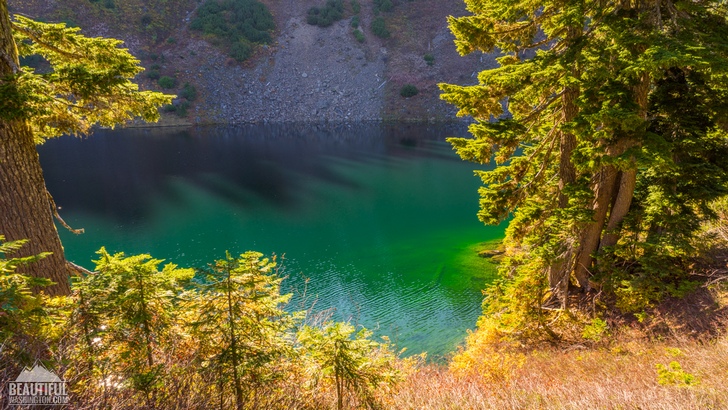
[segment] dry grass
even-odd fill
[[[728,338],[724,337],[714,342],[701,344],[694,342],[680,346],[646,342],[628,342],[609,349],[589,350],[584,349],[560,350],[537,350],[528,354],[522,366],[496,378],[471,372],[459,374],[441,366],[423,365],[403,384],[394,399],[394,408],[401,409],[673,409],[728,409]],[[697,384],[688,386],[681,383],[660,384],[656,365],[661,364],[667,366],[675,360],[685,372],[697,377]]]

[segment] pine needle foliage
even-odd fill
[[[45,306],[46,296],[41,293],[34,293],[33,289],[40,289],[51,284],[51,281],[45,278],[38,278],[17,272],[18,268],[43,258],[46,254],[20,258],[10,258],[6,256],[18,250],[28,241],[24,240],[6,242],[4,236],[0,235],[0,340],[2,344],[0,355],[14,358],[20,367],[33,363],[33,355],[43,348],[37,345],[42,344],[43,336],[49,323],[50,315]]]
[[[0,103],[0,115],[4,120],[29,119],[36,142],[40,143],[49,138],[65,134],[86,135],[94,124],[110,127],[138,118],[152,122],[159,118],[158,107],[171,102],[173,96],[151,91],[141,91],[131,80],[143,70],[139,61],[126,50],[120,47],[123,42],[115,39],[92,38],[81,35],[79,28],[67,27],[65,23],[54,24],[38,22],[16,14],[12,23],[13,35],[20,57],[40,56],[49,63],[51,68],[49,72],[41,74],[28,67],[16,67],[14,80],[0,82],[0,94],[4,95]]]
[[[549,326],[575,299],[573,289],[588,292],[595,287],[624,311],[640,311],[666,295],[683,295],[689,288],[685,275],[696,255],[694,244],[700,223],[715,217],[707,205],[726,194],[728,167],[723,159],[728,145],[725,117],[728,101],[727,7],[724,1],[655,1],[510,2],[465,0],[470,15],[448,19],[460,54],[499,51],[498,67],[480,72],[476,86],[441,85],[443,99],[459,107],[458,115],[474,117],[470,138],[449,139],[461,158],[479,163],[496,162],[495,170],[475,172],[481,178],[479,219],[486,224],[497,224],[510,218],[505,240],[506,254],[502,268],[503,280],[489,290],[485,310],[493,325],[510,335],[560,337]]]
[[[292,295],[280,295],[280,284],[282,280],[274,274],[275,261],[264,258],[262,254],[249,251],[234,259],[228,252],[225,259],[219,260],[205,274],[205,282],[196,300],[197,320],[192,323],[192,334],[199,342],[199,366],[217,382],[231,381],[237,408],[255,408],[262,398],[257,396],[262,392],[254,387],[267,384],[284,376],[279,367],[280,362],[290,355],[292,347],[286,340],[286,335],[292,328],[299,313],[288,315],[283,308]]]
[[[351,324],[327,322],[322,325],[308,325],[304,312],[284,310],[292,295],[280,293],[283,278],[278,275],[275,257],[270,259],[257,252],[247,252],[235,257],[229,253],[203,270],[182,268],[144,254],[131,256],[99,250],[94,273],[74,278],[71,297],[48,298],[42,293],[32,293],[31,287],[45,285],[37,279],[16,273],[16,268],[37,258],[9,259],[2,255],[23,246],[21,242],[0,243],[0,303],[0,335],[5,340],[0,355],[0,372],[6,380],[12,380],[23,367],[40,361],[68,381],[73,406],[88,408],[131,409],[139,408],[246,409],[330,408],[337,403],[352,407],[382,408],[389,395],[411,367],[401,361],[388,340],[375,341],[366,329],[355,330]]]
[[[334,382],[337,401],[337,410],[350,408],[350,398],[372,409],[381,408],[382,390],[389,394],[388,387],[401,380],[401,376],[394,365],[396,357],[387,338],[383,344],[371,340],[372,333],[364,328],[355,333],[356,328],[349,323],[337,322],[333,323],[329,322],[320,327],[304,326],[298,334],[298,340],[305,348],[321,372],[323,377]]]

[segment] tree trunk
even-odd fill
[[[237,340],[235,330],[235,316],[233,308],[232,295],[231,273],[232,267],[229,265],[230,261],[228,257],[228,264],[226,267],[226,289],[228,316],[228,323],[230,331],[230,344],[232,363],[233,377],[236,399],[236,409],[241,410],[244,408],[244,396],[238,368],[238,361]]]
[[[19,257],[34,255],[44,252],[53,252],[50,256],[20,269],[23,273],[50,279],[57,284],[44,290],[51,295],[62,295],[70,292],[67,268],[63,250],[53,219],[53,215],[31,129],[24,119],[11,120],[0,117],[0,235],[4,235],[8,241],[23,239],[28,239],[29,243],[20,250],[8,256]],[[12,35],[6,0],[0,0],[0,82],[13,81],[19,66],[17,50]]]
[[[635,159],[631,158],[632,167],[622,172],[616,197],[610,215],[605,234],[599,246],[600,250],[605,247],[614,246],[619,241],[621,224],[629,210],[636,186],[636,180],[637,172]],[[639,115],[643,120],[647,121],[649,91],[651,81],[648,73],[643,73],[638,84],[633,90],[636,101],[639,107]],[[635,141],[628,143],[625,150],[636,145]]]
[[[614,166],[609,165],[603,168],[597,173],[593,190],[595,194],[593,205],[594,216],[593,221],[586,226],[582,233],[574,271],[575,276],[582,290],[586,291],[590,289],[589,282],[590,275],[589,270],[593,261],[593,255],[599,246],[602,230],[605,224],[608,210],[611,203],[617,172]]]
[[[564,192],[564,188],[576,181],[576,171],[571,159],[572,154],[577,144],[575,136],[570,133],[562,131],[560,137],[559,189],[558,207],[562,209],[568,207],[568,197]],[[559,300],[562,307],[565,307],[567,297],[570,273],[572,269],[571,257],[566,257],[572,252],[565,252],[549,266],[548,281],[553,296]],[[576,116],[578,112],[576,105],[576,100],[579,94],[579,89],[576,87],[567,87],[562,97],[562,113],[563,111],[562,123],[567,123],[573,120]],[[564,244],[565,248],[570,245]]]
[[[637,171],[634,169],[622,172],[619,182],[617,194],[610,215],[609,221],[607,224],[606,231],[599,246],[600,252],[603,248],[616,245],[620,237],[619,229],[622,221],[628,212],[632,201],[636,184],[636,179]]]

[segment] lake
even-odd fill
[[[314,306],[315,311],[334,308],[334,319],[351,321],[388,336],[410,354],[424,351],[436,356],[452,351],[474,325],[481,310],[482,290],[494,275],[494,266],[476,253],[484,243],[503,236],[503,227],[485,227],[477,219],[479,179],[472,174],[477,165],[461,161],[444,138],[468,135],[465,125],[391,124],[374,123],[349,125],[303,124],[101,130],[86,139],[64,137],[47,142],[38,148],[48,187],[67,222],[75,228],[85,228],[85,234],[74,235],[59,227],[68,259],[92,269],[96,250],[105,245],[110,252],[147,253],[182,266],[201,267],[224,256],[226,249],[235,255],[249,250],[278,255],[285,276],[284,291],[295,293],[289,309]]]

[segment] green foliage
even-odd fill
[[[510,218],[505,241],[506,253],[501,268],[504,280],[490,289],[485,313],[497,316],[501,331],[532,336],[537,333],[557,337],[548,324],[560,314],[542,307],[569,303],[568,290],[575,282],[585,291],[595,282],[603,285],[604,294],[624,311],[640,311],[667,295],[684,295],[695,285],[685,281],[696,252],[695,242],[701,223],[714,217],[708,204],[726,194],[728,175],[725,160],[727,141],[728,88],[726,84],[728,52],[723,40],[728,33],[725,16],[728,6],[719,0],[687,4],[677,12],[661,3],[630,3],[616,8],[606,3],[511,2],[465,0],[472,15],[448,18],[459,53],[499,51],[499,67],[480,72],[476,86],[441,85],[443,99],[459,106],[458,116],[472,116],[476,121],[469,127],[473,138],[450,138],[455,151],[464,159],[482,164],[496,162],[493,171],[476,171],[482,181],[479,219],[486,224],[498,224]]]
[[[282,278],[277,275],[275,262],[255,252],[247,252],[235,258],[228,254],[203,271],[181,268],[146,255],[127,256],[122,253],[112,254],[101,248],[94,273],[74,278],[71,297],[51,299],[30,289],[48,285],[49,281],[18,274],[16,268],[46,255],[19,259],[5,257],[21,247],[24,241],[3,243],[0,237],[0,335],[3,341],[0,360],[17,366],[11,373],[18,373],[24,365],[32,365],[39,359],[69,382],[69,387],[78,404],[89,407],[124,408],[130,403],[135,407],[158,408],[246,408],[255,409],[320,408],[336,390],[339,402],[379,409],[383,399],[402,377],[397,357],[388,341],[378,342],[371,340],[371,332],[364,330],[354,333],[354,326],[342,323],[327,323],[320,327],[304,325],[305,312],[288,312],[283,309],[292,295],[280,293]]]
[[[140,21],[141,25],[145,27],[149,26],[152,22],[153,21],[151,16],[148,14],[144,14],[140,19]]]
[[[96,274],[79,279],[75,285],[83,299],[81,305],[87,310],[79,316],[96,315],[92,318],[84,317],[91,323],[104,324],[96,328],[85,327],[83,340],[91,343],[84,347],[86,351],[93,352],[96,366],[104,365],[104,369],[113,374],[122,375],[129,382],[129,386],[147,400],[151,392],[159,388],[163,382],[164,370],[159,358],[161,347],[177,337],[173,326],[176,312],[174,304],[176,296],[182,289],[182,285],[190,280],[194,274],[194,270],[177,268],[175,264],[166,264],[160,271],[159,266],[163,261],[147,255],[138,255],[127,257],[122,253],[110,254],[102,247],[96,264]]]
[[[178,81],[174,78],[169,76],[163,76],[158,79],[158,84],[161,88],[166,89],[171,89],[175,87]]]
[[[114,0],[104,0],[103,2],[103,6],[108,9],[115,9],[116,7]]]
[[[359,28],[360,20],[358,15],[356,15],[352,17],[351,22],[351,27],[355,29]]]
[[[433,55],[428,53],[429,54],[425,54],[424,57],[423,57],[427,65],[430,66],[434,65],[434,63],[435,59]]]
[[[400,95],[405,98],[409,98],[414,96],[418,94],[420,92],[419,91],[416,86],[415,86],[411,84],[405,84],[400,90]]]
[[[690,387],[699,384],[699,381],[695,375],[685,372],[677,361],[671,361],[668,366],[661,364],[656,364],[657,374],[658,374],[657,378],[659,385],[673,385],[683,387]]]
[[[179,95],[183,98],[187,99],[189,101],[194,101],[197,97],[197,91],[195,87],[186,81]]]
[[[386,27],[385,20],[381,17],[377,17],[372,21],[371,25],[371,29],[374,34],[379,37],[384,39],[388,38],[392,35]]]
[[[199,7],[190,25],[190,29],[200,31],[214,39],[216,43],[222,45],[230,54],[234,58],[239,61],[244,61],[252,54],[253,44],[266,44],[272,41],[270,33],[275,27],[273,18],[267,7],[261,2],[254,0],[228,0],[224,1],[208,0]]]
[[[39,55],[50,64],[50,72],[46,74],[35,73],[31,68],[23,67],[12,81],[3,81],[0,85],[0,117],[7,119],[28,118],[37,142],[65,134],[86,135],[94,124],[111,127],[139,117],[147,121],[157,121],[159,114],[156,108],[171,101],[172,97],[157,92],[141,91],[131,80],[143,70],[136,58],[120,47],[121,40],[98,38],[89,38],[79,34],[79,28],[69,28],[62,24],[40,23],[16,14],[12,25],[14,37],[20,57]]]
[[[307,17],[307,23],[311,25],[316,25],[320,27],[330,27],[333,23],[342,19],[344,11],[343,0],[327,0],[326,4],[323,8],[313,7],[308,10]]]
[[[595,342],[599,342],[608,335],[608,326],[606,322],[602,319],[598,318],[594,318],[589,325],[584,326],[582,333],[582,337],[587,340],[590,340]]]
[[[170,104],[163,107],[165,112],[174,113],[179,117],[182,118],[186,117],[188,113],[188,110],[192,104],[188,101],[183,101],[176,104]]]
[[[363,403],[369,408],[379,408],[377,393],[381,389],[393,384],[399,380],[398,372],[392,367],[395,357],[391,350],[389,342],[386,338],[383,344],[371,340],[372,333],[363,328],[354,335],[355,328],[350,323],[326,323],[322,328],[304,326],[298,334],[298,340],[308,351],[324,377],[334,382],[337,394],[338,409],[344,408],[344,403],[348,402],[348,396],[353,395],[359,402]]]
[[[288,301],[291,295],[280,295],[281,279],[274,274],[275,262],[265,258],[260,253],[248,252],[235,259],[228,252],[225,259],[217,261],[210,271],[205,273],[205,285],[201,287],[200,297],[196,299],[196,319],[192,324],[193,335],[200,342],[200,364],[218,383],[231,379],[238,408],[255,393],[252,389],[259,380],[273,380],[285,376],[277,370],[281,360],[292,354],[292,347],[286,340],[286,335],[300,315],[296,313],[289,315],[282,308]]]
[[[158,71],[160,70],[153,69],[146,71],[146,77],[153,80],[157,80],[160,79],[161,75],[162,74]]]
[[[358,0],[351,0],[351,4],[352,12],[356,15],[358,15],[359,14],[361,10],[361,6]]]
[[[247,39],[241,39],[231,45],[230,48],[229,55],[236,60],[240,62],[247,60],[252,54],[253,50],[253,46]]]
[[[20,249],[28,240],[5,242],[4,236],[0,235],[0,338],[3,347],[0,351],[0,357],[8,358],[25,365],[31,365],[45,350],[43,343],[43,337],[48,335],[48,326],[53,324],[52,318],[45,306],[47,298],[44,294],[34,293],[33,289],[41,289],[53,283],[48,279],[29,276],[16,272],[19,267],[32,263],[49,255],[45,253],[35,256],[14,258],[7,256]]]
[[[374,0],[374,9],[376,13],[381,12],[387,12],[391,11],[394,7],[394,6],[391,0]]]
[[[365,42],[365,39],[366,41],[364,34],[361,32],[362,31],[357,29],[352,32],[357,41],[361,43]]]

